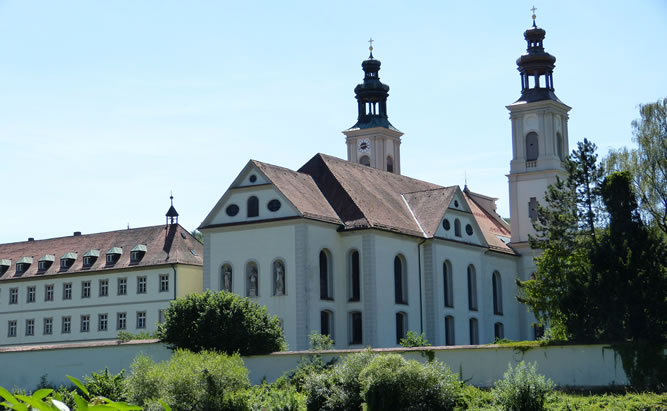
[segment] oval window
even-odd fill
[[[279,210],[281,206],[281,202],[279,200],[275,199],[272,199],[267,205],[267,207],[270,211],[275,212]]]
[[[235,204],[230,204],[226,209],[226,213],[228,216],[232,216],[232,217],[238,214],[239,210],[239,207]]]
[[[445,219],[444,219],[442,223],[443,228],[448,231],[449,229],[450,231],[450,224],[449,220]]]
[[[256,175],[252,174],[254,175],[252,175],[249,177],[249,181],[252,183],[254,183],[257,179]]]
[[[472,235],[473,233],[473,229],[471,225],[469,224],[467,224],[465,228],[466,232],[468,235]]]
[[[454,201],[454,206],[457,207],[459,207],[459,204],[457,200]]]

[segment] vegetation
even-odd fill
[[[408,331],[405,338],[400,340],[400,345],[407,348],[414,347],[420,347],[431,346],[424,334],[425,333],[419,334],[413,331]]]
[[[187,295],[171,302],[165,314],[165,320],[158,328],[158,337],[173,349],[180,348],[196,352],[204,350],[213,350],[229,354],[238,353],[242,355],[258,355],[287,349],[278,317],[268,314],[267,308],[238,295],[224,291],[215,293],[207,291],[203,293]]]
[[[84,385],[92,397],[104,397],[114,401],[127,401],[122,385],[125,378],[125,371],[123,370],[119,373],[115,375],[111,374],[106,367],[104,371],[94,372],[89,376],[84,377],[85,384]]]
[[[611,150],[605,162],[609,171],[627,171],[631,173],[633,186],[638,196],[640,214],[646,222],[659,228],[662,232],[667,234],[667,97],[654,103],[640,105],[639,109],[641,118],[632,122],[633,132],[633,140],[638,146],[630,151],[626,148],[617,151]]]
[[[148,356],[140,355],[131,364],[131,371],[124,383],[124,389],[128,399],[148,410],[161,410],[163,402],[175,410],[202,410],[225,409],[234,392],[249,387],[248,372],[238,354],[230,356],[207,351],[196,353],[185,350],[176,350],[169,361],[155,363]]]
[[[152,333],[145,331],[134,334],[126,331],[119,331],[117,334],[116,339],[121,342],[127,342],[133,340],[137,340],[154,339],[158,338],[157,332]]]
[[[496,382],[492,391],[495,403],[503,409],[519,411],[536,411],[543,410],[547,397],[553,390],[554,384],[543,376],[536,374],[536,364],[526,365],[522,360],[514,369],[509,365],[503,379]]]
[[[331,350],[334,346],[334,340],[328,335],[323,335],[316,331],[312,331],[309,335],[309,341],[310,349],[316,351]]]
[[[604,178],[604,170],[598,163],[594,144],[585,139],[564,163],[568,174],[566,180],[558,179],[545,193],[545,206],[538,206],[537,238],[531,238],[531,246],[544,250],[537,260],[537,269],[533,279],[519,283],[521,290],[518,300],[529,306],[541,324],[550,326],[550,339],[565,339],[582,342],[617,341],[664,341],[667,334],[667,322],[664,296],[667,289],[667,247],[662,236],[641,221],[630,175],[626,172],[614,173]]]

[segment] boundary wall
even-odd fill
[[[424,362],[432,358],[444,363],[463,380],[470,384],[481,387],[491,387],[496,380],[501,379],[509,364],[515,365],[522,361],[537,363],[537,372],[551,379],[558,386],[582,387],[621,386],[630,384],[623,367],[621,358],[609,345],[573,345],[518,348],[494,345],[477,346],[430,347],[375,349],[376,353],[399,353],[405,358]],[[66,374],[79,378],[108,367],[111,373],[117,373],[124,368],[127,372],[134,357],[141,353],[149,356],[157,362],[169,359],[171,351],[156,340],[140,340],[121,343],[112,341],[0,348],[0,386],[10,389],[17,387],[33,390],[45,374],[49,383],[71,385]],[[249,377],[252,383],[273,382],[285,372],[294,369],[302,359],[315,354],[320,354],[325,362],[335,357],[340,358],[363,350],[331,350],[318,352],[308,351],[280,352],[267,355],[243,357],[245,364],[250,372]]]

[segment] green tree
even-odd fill
[[[165,320],[158,328],[158,337],[172,348],[181,348],[196,352],[204,350],[213,350],[230,354],[237,352],[243,355],[251,355],[264,354],[285,349],[286,345],[278,317],[270,315],[265,307],[232,293],[222,291],[215,293],[207,292],[181,297],[171,303],[165,314]]]
[[[405,338],[400,339],[400,345],[407,348],[414,347],[420,347],[431,346],[426,337],[424,333],[418,334],[413,331],[408,331]]]
[[[632,175],[633,184],[638,197],[640,212],[645,221],[657,225],[663,233],[667,233],[667,185],[666,181],[667,167],[667,97],[654,103],[645,104],[639,106],[641,118],[632,122],[633,132],[633,140],[638,146],[630,151],[626,147],[619,150],[611,150],[605,162],[609,171],[629,171]]]

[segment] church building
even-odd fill
[[[517,60],[521,81],[521,97],[510,106],[513,154],[510,165],[509,182],[511,222],[509,226],[496,212],[496,199],[456,186],[446,187],[401,175],[401,132],[389,122],[387,107],[389,87],[378,78],[381,64],[372,54],[362,64],[364,79],[355,89],[358,108],[357,124],[346,130],[347,160],[317,153],[297,171],[253,160],[248,162],[199,227],[204,236],[204,289],[227,290],[254,299],[280,318],[290,350],[308,349],[308,335],[314,330],[333,337],[336,348],[395,347],[408,331],[424,332],[432,345],[485,344],[502,337],[515,340],[534,339],[532,314],[516,301],[516,278],[527,279],[534,270],[533,253],[527,243],[538,204],[548,185],[564,172],[561,163],[568,151],[567,121],[569,108],[554,95],[553,73],[555,58],[543,50],[544,30],[534,25],[524,33],[528,51]]]

